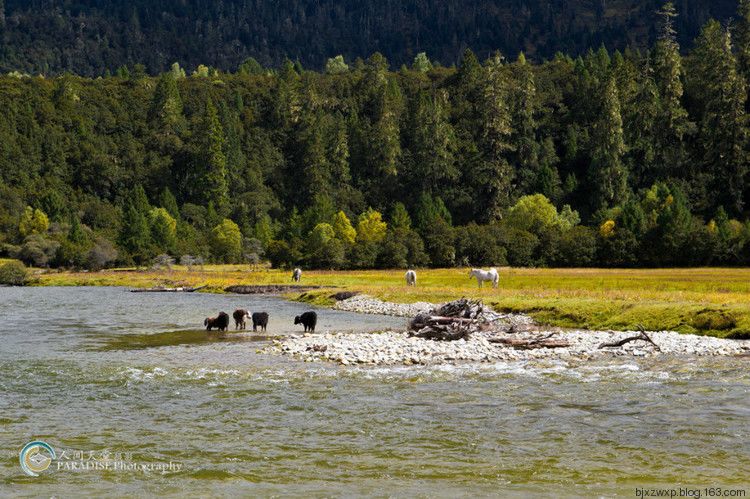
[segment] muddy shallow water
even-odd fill
[[[291,319],[309,307],[268,296],[127,293],[122,288],[0,288],[0,495],[113,495],[332,495],[423,496],[552,494],[559,496],[602,494],[634,497],[636,487],[719,486],[750,489],[750,365],[746,359],[724,358],[625,359],[569,364],[557,361],[521,362],[450,366],[344,367],[255,354],[268,341],[260,334],[227,335],[227,339],[206,336],[200,327],[205,316],[240,307],[270,312],[269,336],[299,331]],[[180,470],[165,473],[146,470],[115,471],[58,469],[59,463],[78,453],[101,460],[104,452],[121,454],[134,463],[180,463]],[[318,331],[369,331],[404,325],[404,319],[321,310]],[[26,442],[39,439],[57,449],[59,459],[37,477],[23,475],[17,455]]]

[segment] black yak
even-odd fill
[[[256,331],[256,327],[260,327],[262,331],[266,331],[268,323],[269,316],[267,312],[254,312],[252,315],[253,331]]]
[[[204,324],[209,332],[214,328],[218,329],[220,331],[225,331],[228,329],[229,321],[229,315],[222,311],[217,317],[213,318],[207,318],[204,320]]]
[[[313,311],[309,311],[295,317],[294,324],[303,324],[305,332],[310,331],[314,332],[317,321],[317,313]]]

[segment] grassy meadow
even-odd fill
[[[637,328],[638,323],[651,330],[668,329],[688,333],[750,339],[750,269],[695,268],[688,269],[549,269],[501,268],[499,289],[478,288],[475,280],[469,280],[467,269],[418,270],[418,287],[406,287],[402,270],[304,271],[302,285],[326,287],[322,289],[287,293],[288,298],[324,305],[332,304],[331,293],[343,290],[359,291],[386,300],[400,302],[428,301],[439,302],[463,297],[480,298],[497,310],[528,313],[541,323],[554,326],[620,330]],[[291,284],[290,272],[239,265],[208,265],[190,270],[177,266],[167,271],[121,269],[98,272],[46,272],[37,274],[36,285],[101,285],[143,287],[158,285],[175,286],[206,286],[204,291],[221,292],[229,285]]]

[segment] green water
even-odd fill
[[[555,362],[423,367],[355,368],[300,362],[255,353],[267,340],[261,334],[209,338],[197,330],[204,316],[239,307],[270,311],[269,336],[295,331],[291,318],[307,307],[268,297],[127,293],[117,288],[4,288],[0,292],[0,451],[0,495],[39,496],[353,496],[612,496],[635,497],[635,487],[722,486],[750,490],[750,367],[745,359],[622,360],[575,365]],[[57,450],[123,453],[136,463],[180,463],[180,471],[70,471],[52,466],[37,477],[25,476],[18,463],[18,451],[30,440],[43,440]],[[319,330],[368,330],[401,325],[404,320],[320,310]]]

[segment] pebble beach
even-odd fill
[[[669,331],[657,331],[647,333],[656,345],[642,340],[632,341],[617,347],[601,347],[606,343],[612,343],[637,335],[638,331],[600,331],[551,329],[547,331],[534,326],[532,318],[521,314],[497,314],[492,328],[473,333],[469,338],[456,341],[434,341],[411,336],[407,331],[385,331],[377,333],[308,333],[275,340],[263,353],[289,356],[305,361],[320,361],[351,365],[361,364],[368,365],[430,365],[447,363],[472,362],[521,361],[540,359],[581,360],[619,357],[628,358],[664,355],[681,356],[750,356],[750,341],[681,334]],[[384,302],[361,294],[336,303],[334,309],[408,317],[433,309],[435,304],[426,303],[400,304]],[[554,340],[566,341],[570,346],[554,348],[520,349],[505,344],[490,342],[505,339],[521,340],[537,338],[541,335]]]

